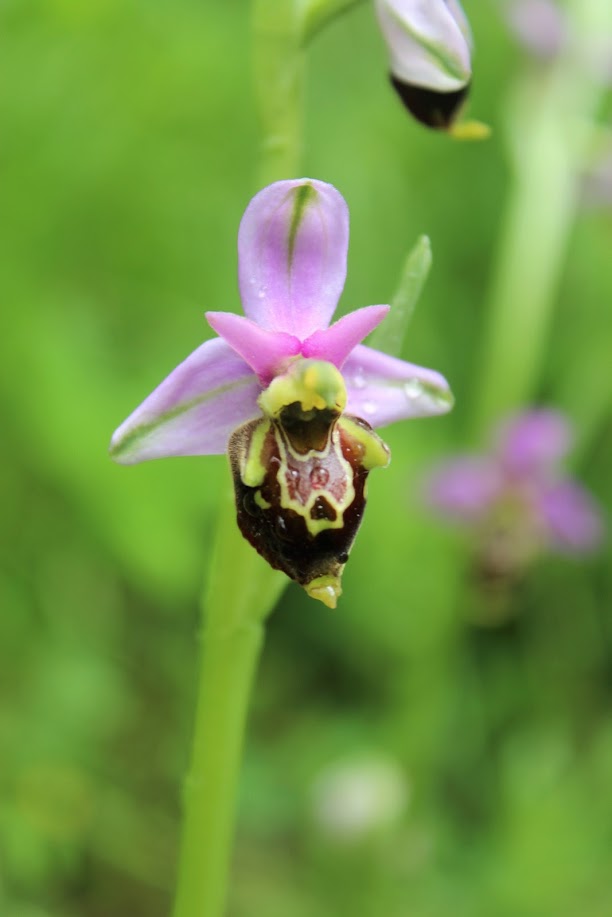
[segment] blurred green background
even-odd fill
[[[224,457],[174,460],[129,468],[115,467],[106,456],[110,433],[168,371],[208,335],[204,309],[238,310],[235,248],[239,219],[254,190],[259,141],[250,85],[249,6],[237,0],[4,0],[0,7],[0,294],[1,513],[0,628],[0,913],[9,917],[162,917],[170,907],[179,829],[180,782],[188,759],[198,658],[198,595],[208,561],[219,491],[228,475]],[[318,37],[309,56],[304,174],[334,182],[348,200],[352,221],[348,279],[340,311],[389,300],[404,257],[420,232],[431,236],[435,264],[408,336],[403,356],[444,372],[458,397],[452,416],[390,428],[392,467],[371,477],[368,514],[345,575],[341,606],[332,613],[290,585],[270,621],[248,735],[230,899],[232,917],[402,917],[611,915],[612,807],[612,566],[605,550],[588,562],[541,559],[512,593],[509,618],[494,628],[468,621],[462,538],[428,516],[414,492],[432,461],[465,445],[471,393],[488,381],[476,377],[488,283],[509,181],[501,124],[507,89],[524,62],[490,3],[466,3],[477,46],[471,113],[494,126],[488,143],[460,145],[410,122],[387,85],[385,53],[368,3],[339,20]],[[537,400],[568,410],[578,434],[577,472],[603,505],[610,505],[612,449],[609,354],[612,350],[612,212],[603,208],[580,211],[571,240]],[[359,773],[359,801],[381,791],[387,802],[362,819],[351,811],[354,773]],[[331,776],[350,791],[335,821],[322,802]]]

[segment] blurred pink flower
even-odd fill
[[[504,3],[504,16],[511,30],[522,46],[535,57],[546,60],[554,58],[566,45],[568,32],[565,14],[560,5],[552,0],[510,0]]]
[[[513,417],[498,428],[492,449],[485,454],[460,456],[441,465],[430,476],[427,483],[427,501],[438,513],[471,527],[478,535],[487,566],[500,572],[509,572],[521,567],[538,553],[545,550],[562,553],[585,554],[597,548],[603,537],[603,519],[597,504],[581,485],[562,473],[560,463],[570,448],[571,432],[566,419],[556,411],[542,409],[530,411]]]

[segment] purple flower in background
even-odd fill
[[[340,577],[363,513],[366,475],[372,468],[388,464],[388,449],[372,429],[399,420],[445,413],[453,403],[447,382],[438,373],[405,362],[360,344],[388,312],[388,305],[362,307],[329,325],[345,282],[349,223],[346,202],[333,186],[311,179],[276,182],[255,196],[245,211],[238,234],[239,288],[246,317],[224,312],[206,312],[206,319],[219,336],[204,343],[180,364],[119,427],[111,441],[111,456],[120,463],[131,464],[161,457],[229,453],[236,494],[238,522],[243,534],[270,563],[304,586],[309,594],[333,606],[340,591]]]
[[[553,59],[566,45],[568,38],[568,27],[565,14],[560,5],[552,0],[507,0],[504,4],[504,14],[509,27],[522,46],[535,57],[544,60]]]
[[[376,13],[388,49],[392,83],[407,109],[420,121],[431,128],[448,129],[453,124],[468,93],[471,79],[471,33],[468,22],[458,0],[375,0]]]
[[[492,450],[487,454],[458,457],[440,466],[428,479],[427,494],[429,504],[446,516],[473,528],[478,535],[483,564],[489,572],[500,574],[515,573],[541,551],[546,550],[569,554],[585,554],[597,548],[603,536],[603,524],[600,512],[587,491],[560,471],[560,462],[569,450],[571,439],[569,424],[559,412],[541,409],[524,413],[511,419],[499,428]]]

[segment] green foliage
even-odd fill
[[[144,0],[11,0],[0,11],[0,101],[2,184],[0,279],[3,313],[0,355],[2,552],[0,574],[0,912],[11,917],[95,917],[112,914],[154,917],[168,913],[175,871],[181,780],[187,761],[196,680],[197,598],[212,542],[218,499],[228,475],[225,458],[183,459],[119,469],[106,456],[111,431],[166,373],[208,335],[203,309],[238,309],[235,250],[238,221],[254,189],[258,135],[250,86],[248,16],[245,3]],[[487,144],[459,144],[410,122],[386,84],[384,52],[368,3],[342,16],[314,40],[309,59],[304,173],[336,184],[349,203],[352,223],[345,310],[392,297],[406,253],[421,232],[431,237],[435,261],[401,355],[445,372],[458,399],[453,416],[391,428],[392,467],[372,475],[366,519],[345,574],[343,599],[334,613],[290,586],[270,621],[247,746],[230,912],[235,917],[380,917],[480,917],[578,917],[612,910],[609,876],[612,752],[610,700],[612,564],[605,554],[589,562],[542,560],[511,593],[505,620],[487,618],[492,605],[470,569],[467,545],[428,516],[418,499],[418,484],[433,461],[465,445],[475,376],[477,354],[500,218],[510,181],[499,128],[509,85],[522,63],[487,3],[470,10],[478,51],[472,111],[495,127]],[[567,409],[578,430],[578,472],[605,506],[612,496],[609,356],[612,338],[611,216],[603,210],[580,212],[564,272],[538,400]],[[406,775],[410,803],[396,824],[350,843],[325,835],[312,814],[313,783],[330,764],[372,751],[389,757]]]

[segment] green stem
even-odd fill
[[[260,188],[276,180],[300,177],[305,86],[305,61],[307,44],[325,25],[364,0],[252,0],[252,23],[254,40],[253,65],[256,103],[259,115],[262,140],[258,184]]]
[[[236,793],[251,688],[263,641],[263,622],[278,598],[286,582],[286,577],[270,569],[237,531],[232,495],[228,494],[221,508],[221,516],[204,603],[205,621],[200,680],[191,763],[184,787],[184,820],[174,917],[221,917],[224,911],[232,841]]]
[[[236,792],[251,690],[264,636],[263,623],[288,580],[281,574],[271,570],[237,531],[232,494],[223,501],[204,605],[205,625],[191,764],[184,788],[184,821],[173,917],[220,917],[224,913],[234,824]],[[263,138],[258,188],[278,179],[298,176],[301,151],[304,61],[301,6],[286,0],[253,0],[254,77]]]
[[[544,74],[541,68],[531,73],[516,87],[510,108],[509,134],[514,170],[512,189],[504,220],[493,278],[477,390],[474,400],[473,417],[476,437],[481,437],[493,420],[501,414],[522,407],[533,399],[544,357],[558,289],[577,203],[577,180],[584,157],[584,141],[602,90],[588,62],[588,39],[596,36],[608,0],[581,0],[572,5],[572,52],[564,55]]]
[[[303,27],[304,43],[308,42],[328,23],[357,5],[362,4],[365,0],[305,0],[303,7]]]
[[[252,14],[254,43],[253,58],[255,91],[262,139],[258,187],[263,187],[273,181],[298,177],[302,148],[305,57],[302,40],[302,12],[299,4],[290,0],[253,0]]]

